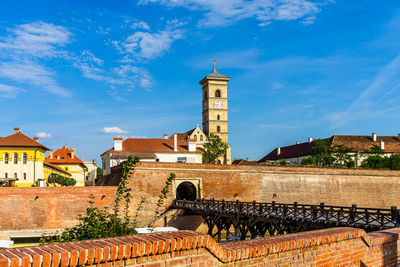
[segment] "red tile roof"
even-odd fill
[[[280,155],[277,155],[277,148],[276,148],[264,157],[257,162],[263,162],[267,160],[276,160],[283,159],[292,158],[310,155],[311,147],[312,147],[312,143],[311,143],[305,142],[307,143],[302,143],[284,147],[279,148],[281,149]]]
[[[381,139],[384,143],[384,151],[394,153],[400,153],[400,142],[398,136],[377,136],[375,143],[372,139],[372,136],[350,135],[334,135],[329,138],[332,146],[337,146],[341,145],[349,149],[353,152],[362,151],[368,150],[374,146],[380,146]],[[310,155],[311,148],[313,142],[309,143],[305,143],[297,144],[291,146],[281,147],[281,151],[280,155],[277,155],[277,148],[276,148],[263,158],[258,161],[263,162],[267,160],[275,160],[293,158],[299,157],[306,156]]]
[[[84,166],[85,166],[82,160],[75,155],[74,159],[71,158],[71,150],[65,146],[57,150],[53,153],[53,158],[51,159],[50,157],[46,157],[45,160],[46,163],[57,164],[80,164]],[[57,156],[59,156],[59,159],[57,159]]]
[[[161,153],[165,152],[174,153],[174,142],[173,138],[168,139],[158,138],[128,138],[122,142],[122,152],[139,153]],[[189,153],[187,142],[182,140],[178,138],[177,140],[178,146],[178,153]],[[196,152],[201,153],[202,151],[198,148]],[[113,148],[107,151],[114,151],[114,148]]]
[[[10,147],[37,147],[41,148],[45,150],[49,150],[48,148],[34,140],[23,134],[19,132],[2,138],[0,138],[0,146],[5,147],[3,146]]]
[[[44,162],[44,166],[45,165],[58,171],[62,172],[71,176],[72,175],[68,172],[59,167],[49,163]]]

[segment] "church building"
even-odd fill
[[[228,147],[226,155],[217,160],[219,164],[231,164],[231,149],[228,142],[228,102],[227,83],[231,78],[217,72],[214,58],[214,67],[212,72],[201,80],[202,90],[202,130],[198,125],[193,129],[183,133],[173,133],[172,135],[164,134],[164,138],[129,138],[125,139],[118,137],[114,138],[114,147],[106,151],[101,155],[103,164],[103,175],[111,174],[111,168],[118,165],[130,156],[136,156],[140,157],[142,161],[167,162],[198,163],[202,163],[202,154],[204,145],[211,134],[219,136],[224,143],[228,144]]]

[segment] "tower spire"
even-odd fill
[[[217,73],[216,68],[216,61],[217,61],[215,57],[215,55],[211,61],[213,61],[213,73]]]

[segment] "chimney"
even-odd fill
[[[296,145],[300,144],[299,140],[298,142],[297,140]]]
[[[281,147],[278,147],[277,150],[277,155],[279,156],[281,153]]]
[[[74,159],[75,157],[75,148],[72,148],[71,146],[71,159]]]
[[[189,152],[195,152],[196,150],[196,139],[190,139],[190,138],[187,140],[188,144],[188,148]]]
[[[164,133],[164,139],[168,139],[168,134],[166,133]]]
[[[33,140],[37,142],[38,142],[39,138],[40,137],[33,137]]]
[[[16,127],[15,126],[14,131],[15,135],[16,133],[20,133],[20,128]]]
[[[114,138],[114,150],[117,151],[122,151],[122,141],[123,139],[118,137],[116,138]]]
[[[53,149],[50,149],[50,159],[53,159]]]
[[[382,140],[380,140],[380,147],[383,151],[384,149],[384,141]]]
[[[175,132],[174,137],[174,152],[177,152],[178,151],[177,142],[177,135]]]
[[[313,138],[311,137],[308,138],[308,143],[311,143],[313,140]]]
[[[377,140],[377,138],[376,133],[372,133],[372,141],[376,142]]]

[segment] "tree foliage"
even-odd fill
[[[205,163],[216,164],[218,160],[218,158],[225,155],[228,147],[228,145],[221,140],[219,136],[211,134],[208,138],[207,142],[204,144],[203,161]]]
[[[132,171],[139,160],[137,157],[133,158],[129,156],[123,167],[122,175],[117,190],[114,202],[113,211],[109,212],[105,210],[94,207],[94,197],[92,194],[89,198],[89,206],[86,210],[86,215],[78,217],[79,222],[75,227],[67,228],[59,235],[49,236],[45,236],[41,239],[42,243],[57,242],[64,242],[84,240],[98,238],[114,237],[119,236],[136,234],[135,225],[131,219],[129,213],[129,206],[131,202],[131,188],[128,187],[128,180],[130,172]],[[123,215],[120,214],[121,204],[123,204]]]
[[[72,186],[76,185],[76,180],[72,178],[65,177],[61,175],[54,173],[53,173],[49,175],[47,182],[51,184],[58,184],[64,186]]]
[[[99,167],[97,167],[97,172],[96,179],[102,177],[103,175],[103,169]]]
[[[385,151],[378,146],[375,145],[368,150],[364,151],[363,155],[367,157],[362,163],[362,167],[366,168],[375,169],[381,169],[400,170],[400,157],[396,155],[386,156],[384,156]]]
[[[345,166],[351,168],[355,166],[355,163],[350,154],[351,150],[341,145],[332,146],[330,139],[318,139],[313,142],[312,147],[310,152],[311,156],[302,160],[302,165],[307,165],[323,167],[336,166]]]

